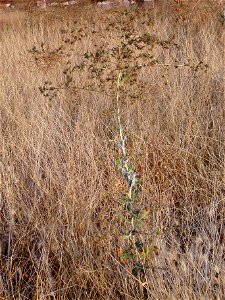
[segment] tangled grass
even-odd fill
[[[0,147],[0,299],[161,299],[223,299],[224,291],[224,128],[222,32],[221,6],[211,1],[179,4],[160,1],[152,9],[110,10],[106,11],[88,6],[78,6],[68,10],[50,9],[44,12],[14,12],[3,16],[0,31],[0,118],[1,122]],[[144,283],[133,274],[129,263],[121,259],[119,240],[125,224],[117,219],[121,212],[120,192],[126,189],[126,182],[114,165],[118,145],[114,144],[116,123],[116,100],[113,94],[113,73],[107,74],[99,70],[99,65],[110,63],[100,60],[69,73],[74,66],[81,66],[85,54],[113,47],[121,42],[120,35],[129,32],[137,36],[157,36],[151,49],[152,63],[131,74],[122,93],[120,105],[121,119],[127,138],[127,148],[131,162],[142,179],[140,203],[149,214],[142,227],[145,234],[151,233],[159,253],[149,258]],[[132,58],[140,54],[137,49],[132,52]]]

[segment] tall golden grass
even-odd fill
[[[42,12],[20,12],[0,13],[0,117],[1,123],[0,146],[0,299],[142,299],[213,299],[222,300],[224,295],[224,197],[224,157],[223,138],[224,132],[223,73],[221,6],[211,1],[187,2],[180,11],[176,3],[160,1],[151,9],[125,11],[115,9],[106,11],[88,6],[77,6],[68,10],[55,9]],[[126,265],[118,259],[118,235],[121,229],[116,213],[122,208],[118,200],[125,184],[113,164],[116,155],[116,148],[112,141],[115,135],[116,119],[115,114],[116,106],[115,99],[106,95],[82,90],[74,94],[68,90],[61,91],[56,98],[49,99],[40,93],[39,88],[46,81],[51,81],[56,85],[62,82],[66,59],[63,54],[54,55],[50,52],[62,45],[62,28],[84,27],[89,32],[115,20],[115,16],[127,22],[130,17],[135,33],[149,32],[166,39],[173,33],[181,50],[169,49],[166,53],[156,48],[156,54],[166,63],[176,60],[183,62],[190,61],[194,63],[201,61],[208,65],[208,69],[194,72],[186,68],[167,68],[156,66],[145,70],[142,75],[148,89],[136,99],[125,98],[122,103],[121,117],[129,142],[127,146],[132,160],[142,179],[142,204],[151,211],[145,230],[151,232],[160,231],[155,242],[160,252],[149,261],[145,286],[145,294],[141,296],[137,280]],[[117,33],[112,31],[102,36],[90,35],[76,44],[76,56],[99,46],[102,41],[113,45]],[[30,51],[34,46],[39,47],[44,42],[46,49],[37,59]]]

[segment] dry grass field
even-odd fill
[[[224,114],[222,16],[222,8],[218,1],[187,1],[182,4],[170,1],[155,1],[154,6],[142,9],[115,9],[103,10],[94,6],[82,5],[67,9],[48,9],[44,11],[0,11],[0,250],[0,300],[7,300],[115,299],[200,300],[223,300],[225,295],[224,218]],[[151,36],[151,53],[156,62],[142,68],[133,81],[129,81],[120,100],[121,120],[127,139],[127,149],[132,164],[139,175],[141,184],[140,205],[147,209],[149,215],[143,225],[141,236],[142,240],[150,239],[157,252],[149,256],[143,280],[132,272],[132,261],[122,260],[119,251],[119,242],[125,225],[117,215],[126,213],[119,199],[125,188],[125,183],[115,164],[118,153],[118,148],[114,140],[116,136],[116,98],[105,77],[99,90],[98,77],[90,78],[89,73],[93,65],[72,74],[69,80],[67,68],[80,63],[85,53],[119,45],[121,34]],[[49,94],[41,92],[42,86],[50,85]],[[129,54],[130,59],[134,58],[138,49]],[[96,89],[86,87],[91,83]],[[105,69],[111,65],[106,61]]]

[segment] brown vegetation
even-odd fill
[[[222,32],[222,7],[211,1],[188,2],[182,6],[182,19],[176,2],[160,1],[151,9],[111,10],[103,11],[95,7],[78,6],[73,9],[50,9],[43,12],[12,12],[0,15],[0,123],[0,299],[127,299],[210,299],[223,300],[224,291],[224,197],[224,155],[223,140],[224,132]],[[133,82],[128,94],[121,99],[121,117],[128,140],[127,146],[132,162],[142,179],[142,191],[141,204],[148,209],[149,215],[144,231],[152,234],[158,253],[149,260],[142,292],[137,278],[132,272],[129,264],[120,259],[118,241],[123,225],[117,217],[122,207],[118,200],[125,184],[114,163],[118,151],[114,143],[116,123],[116,100],[111,94],[97,91],[62,89],[53,97],[44,96],[39,89],[47,81],[58,87],[65,80],[63,72],[69,60],[79,64],[83,54],[94,50],[103,45],[107,47],[118,42],[118,32],[122,32],[124,25],[135,34],[154,33],[161,41],[174,36],[174,44],[167,49],[154,44],[154,55],[161,63],[147,67],[137,76],[145,86]],[[65,45],[65,32],[70,35],[79,29],[83,37]],[[89,80],[88,73],[79,72],[73,79],[80,87]],[[176,67],[175,63],[186,64],[190,67]],[[58,50],[63,45],[63,52]]]

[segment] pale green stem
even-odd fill
[[[124,141],[123,130],[122,131],[121,117],[119,101],[120,97],[120,87],[122,75],[122,72],[120,72],[117,79],[117,91],[116,95],[117,107],[117,118],[119,129],[119,133],[121,141]],[[126,155],[125,148],[124,150],[123,148],[123,154],[125,158]]]

